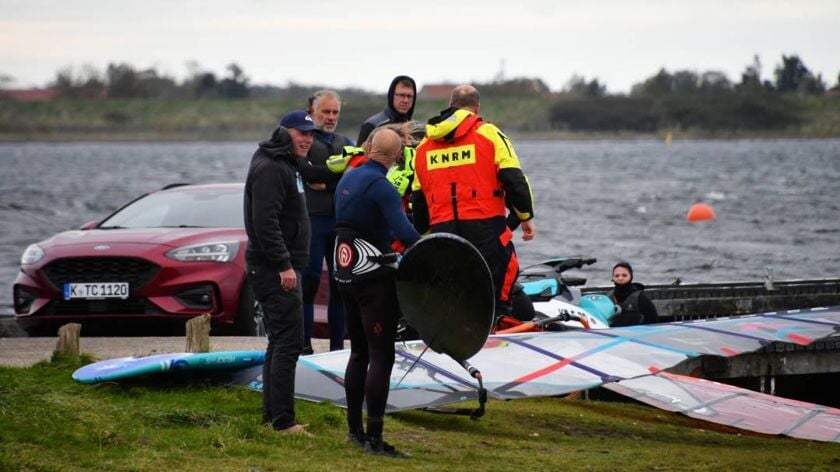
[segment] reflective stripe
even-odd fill
[[[512,252],[511,257],[506,270],[505,276],[500,295],[500,301],[508,301],[510,298],[511,290],[518,273],[519,269],[518,259],[515,252]]]
[[[503,247],[507,247],[510,242],[512,239],[513,234],[511,230],[507,227],[506,227],[504,232],[499,236],[499,239]]]

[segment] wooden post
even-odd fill
[[[192,353],[202,353],[210,351],[209,332],[210,334],[210,314],[204,314],[188,320],[186,324],[186,351]]]
[[[55,351],[55,354],[63,356],[78,357],[80,353],[80,338],[81,324],[75,323],[69,323],[60,327],[58,331],[58,339]]]

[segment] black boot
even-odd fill
[[[365,452],[374,455],[379,455],[396,458],[408,458],[412,455],[400,451],[383,440],[381,436],[379,437],[368,437],[365,446]]]

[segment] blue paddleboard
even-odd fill
[[[220,370],[236,370],[262,364],[265,358],[265,351],[221,351],[208,353],[178,353],[162,354],[136,358],[132,357],[111,359],[89,364],[75,371],[72,376],[77,382],[88,384],[118,380],[157,373],[187,371]]]

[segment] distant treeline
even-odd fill
[[[807,95],[822,95],[828,90],[821,76],[814,76],[797,56],[782,56],[782,62],[774,71],[775,81],[761,80],[758,60],[746,69],[739,82],[733,83],[722,73],[712,71],[701,73],[686,70],[670,73],[663,68],[657,74],[634,86],[629,96],[609,96],[596,80],[587,82],[582,78],[574,78],[567,87],[574,97],[559,101],[550,108],[550,120],[554,129],[598,131],[616,131],[623,130],[650,132],[663,129],[746,130],[767,130],[782,129],[802,124],[800,101],[791,98]],[[832,90],[840,90],[840,75],[837,83]]]
[[[484,98],[481,109],[491,119],[511,131],[631,132],[700,131],[700,135],[731,131],[761,132],[765,131],[809,135],[836,135],[840,130],[840,77],[830,89],[821,76],[813,74],[797,55],[784,56],[773,71],[772,79],[762,79],[760,62],[756,56],[736,83],[718,71],[663,70],[633,86],[629,94],[611,94],[600,80],[573,76],[560,91],[553,92],[540,78],[497,79],[488,83],[475,83]],[[0,111],[0,133],[10,137],[36,135],[40,132],[62,133],[161,133],[165,134],[223,132],[236,136],[261,132],[264,123],[276,122],[276,116],[288,106],[302,107],[307,97],[322,86],[291,83],[285,86],[253,85],[241,66],[231,62],[221,77],[192,63],[186,78],[180,82],[153,69],[138,69],[126,63],[111,63],[104,72],[90,66],[61,69],[49,86],[60,99],[40,104],[6,104]],[[354,128],[369,115],[382,108],[385,89],[376,93],[359,89],[337,89],[347,105],[342,113],[342,125]],[[421,92],[414,118],[424,120],[445,105],[445,98],[427,98]],[[0,85],[10,79],[0,73]]]

